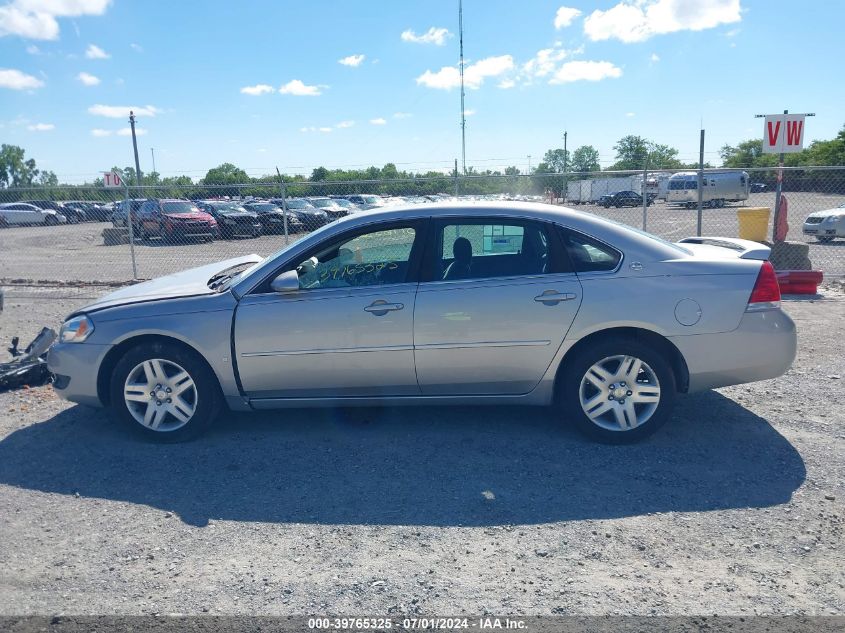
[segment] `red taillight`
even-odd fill
[[[755,284],[748,302],[749,307],[755,304],[765,304],[776,303],[780,301],[781,297],[780,289],[774,269],[772,265],[769,261],[764,261],[761,267]]]

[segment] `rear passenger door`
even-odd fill
[[[437,219],[431,223],[422,282],[419,287],[414,312],[414,350],[416,371],[421,393],[427,395],[523,394],[533,390],[544,375],[577,313],[581,300],[581,287],[576,275],[571,270],[557,232],[552,225],[535,220],[490,217]]]

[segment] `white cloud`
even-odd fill
[[[622,74],[622,70],[610,62],[604,61],[573,61],[563,64],[555,73],[548,83],[553,84],[569,83],[579,81],[599,81],[608,78],[619,78]]]
[[[33,44],[26,47],[26,52],[31,55],[40,55],[41,51],[38,46],[37,46]]]
[[[348,121],[342,121],[336,124],[336,127],[341,129],[350,128],[354,126],[355,122],[350,120],[346,120]]]
[[[627,112],[625,115],[625,116],[630,118],[635,116],[635,113],[633,112]]]
[[[94,86],[100,84],[101,80],[97,77],[85,72],[81,72],[77,75],[76,79],[86,86]]]
[[[15,35],[29,39],[54,40],[58,38],[60,30],[56,17],[73,17],[87,15],[102,15],[110,4],[112,0],[14,0],[4,6],[0,7],[0,37],[8,35]]]
[[[413,116],[411,113],[403,112],[397,112],[393,114],[393,118],[399,119],[403,119],[410,118]]]
[[[652,63],[656,63],[660,61],[660,58],[658,54],[654,53],[652,53],[650,57],[650,62]]]
[[[365,54],[353,54],[355,55],[350,55],[339,60],[338,61],[339,64],[352,67],[356,67],[360,65],[365,59]]]
[[[318,130],[319,132],[324,133],[330,133],[334,130],[330,127],[319,127]]]
[[[101,48],[93,44],[89,44],[85,52],[85,57],[89,59],[107,59],[111,56]]]
[[[33,76],[24,73],[15,69],[0,69],[0,88],[7,88],[15,90],[25,90],[38,88],[44,85],[43,81]]]
[[[295,79],[280,87],[279,92],[283,94],[288,94],[298,96],[317,96],[323,93],[321,90],[324,86],[312,85],[307,85],[297,79]]]
[[[584,31],[588,38],[594,41],[616,39],[628,43],[645,41],[655,35],[687,30],[698,31],[740,21],[741,15],[740,0],[637,0],[633,2],[624,0],[607,11],[595,10],[584,20]]]
[[[559,30],[568,26],[582,13],[580,10],[573,8],[562,6],[557,11],[554,20],[554,27]]]
[[[483,59],[464,67],[464,83],[467,88],[476,89],[480,88],[486,78],[498,76],[513,70],[514,64],[512,55],[502,55]],[[460,75],[458,67],[448,66],[434,72],[427,70],[416,79],[417,84],[430,88],[449,90],[460,86]]]
[[[497,87],[501,89],[510,89],[516,87],[516,82],[512,79],[504,79],[498,83]]]
[[[545,77],[554,73],[561,61],[575,53],[581,53],[581,48],[573,51],[561,48],[540,49],[533,58],[522,65],[522,71],[530,77]]]
[[[161,110],[151,105],[143,106],[109,106],[97,104],[88,108],[89,114],[111,118],[117,118],[128,117],[131,110],[138,117],[152,117],[162,112]]]
[[[143,52],[143,47],[136,43],[131,43],[130,46],[133,50],[140,53]]]
[[[370,124],[375,125],[386,125],[387,121],[383,118],[379,117],[379,118],[370,119]]]
[[[131,128],[121,128],[115,133],[119,136],[131,136],[132,132],[131,133]],[[136,126],[135,132],[137,136],[142,136],[147,134],[147,130]]]
[[[39,131],[37,132],[50,131],[56,128],[54,124],[40,123],[36,124],[28,125],[27,129],[31,131]]]
[[[91,135],[97,137],[106,137],[111,135],[112,131],[100,128],[96,128],[91,130]]]
[[[476,110],[472,109],[465,109],[464,111],[464,115],[465,117],[472,116],[476,114]]]
[[[246,86],[240,89],[240,93],[254,96],[258,96],[263,94],[270,93],[274,92],[275,90],[272,86],[265,84],[257,84],[253,86]]]
[[[408,42],[424,44],[433,44],[439,46],[445,45],[446,39],[454,36],[445,27],[430,27],[425,33],[418,35],[411,29],[405,30],[401,35],[402,40]]]

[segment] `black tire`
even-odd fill
[[[558,391],[558,400],[565,417],[582,433],[593,440],[610,444],[629,444],[642,440],[657,431],[670,418],[676,396],[676,380],[670,362],[652,347],[630,338],[612,337],[606,340],[586,346],[565,360],[565,366],[559,376]],[[659,383],[660,397],[656,407],[649,417],[639,425],[628,429],[611,430],[592,421],[583,410],[581,404],[581,384],[590,368],[604,359],[620,355],[631,356],[641,360],[650,368]],[[612,410],[606,415],[613,416]]]
[[[178,345],[164,342],[158,342],[150,344],[142,344],[130,349],[118,362],[113,372],[110,388],[110,396],[111,408],[119,420],[131,431],[149,440],[166,443],[184,442],[195,438],[210,428],[221,411],[223,401],[218,381],[210,368],[196,352]],[[172,430],[155,430],[144,425],[133,416],[124,397],[124,387],[131,372],[143,362],[152,359],[161,359],[177,365],[188,373],[194,384],[196,391],[195,408],[193,413],[184,425]],[[167,420],[176,420],[168,415]]]

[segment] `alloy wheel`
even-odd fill
[[[183,427],[192,419],[198,405],[198,393],[194,380],[186,370],[172,361],[161,359],[148,359],[135,366],[128,374],[124,387],[124,398],[128,411],[139,424],[154,431],[163,432],[171,432]]]
[[[644,424],[653,416],[660,402],[661,393],[659,381],[655,372],[649,365],[640,359],[629,355],[617,355],[604,358],[591,366],[580,381],[579,398],[582,410],[592,423],[604,429],[612,431],[628,431]]]

